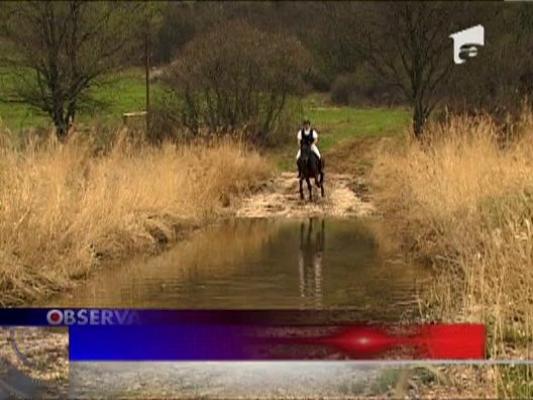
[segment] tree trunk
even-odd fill
[[[53,120],[55,127],[57,136],[60,141],[64,141],[66,138],[68,134],[68,127],[69,129],[68,122],[62,112],[58,112],[56,111],[53,116]]]
[[[148,18],[146,22],[144,42],[145,48],[144,47],[145,57],[145,89],[146,111],[146,136],[149,137],[150,135],[150,81],[150,28],[149,21]]]
[[[426,120],[426,116],[424,110],[424,108],[421,101],[417,100],[414,105],[413,120],[413,130],[414,134],[417,139],[421,139],[423,132]]]
[[[64,141],[65,141],[68,134],[68,127],[65,121],[60,121],[58,122],[54,121],[55,126],[56,130],[56,134],[59,140],[63,142]]]

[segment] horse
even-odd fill
[[[320,166],[321,161],[315,153],[311,149],[311,145],[303,140],[301,146],[300,156],[297,162],[299,173],[299,188],[301,200],[304,200],[303,185],[303,179],[307,182],[309,193],[309,200],[313,201],[312,190],[312,186],[309,178],[314,178],[316,184],[321,190],[321,196],[324,197],[325,193],[323,184],[324,176],[323,170]]]

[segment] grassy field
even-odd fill
[[[327,166],[337,170],[344,170],[351,173],[358,173],[362,164],[369,165],[370,161],[365,154],[380,138],[399,136],[409,127],[410,119],[410,112],[404,108],[359,108],[344,106],[335,106],[330,102],[327,94],[312,94],[303,100],[303,115],[310,120],[319,133],[319,148],[325,159],[330,161]],[[286,147],[274,151],[274,158],[280,170],[295,170],[295,157],[297,150],[296,133],[300,126],[294,126],[294,139],[288,142]]]
[[[77,121],[86,124],[96,119],[106,121],[120,121],[124,112],[145,110],[145,91],[144,72],[139,69],[130,69],[99,81],[90,91],[97,103],[101,104],[105,107],[95,107],[89,110],[82,110]],[[15,132],[28,128],[39,127],[48,128],[52,127],[49,117],[42,112],[22,104],[12,104],[0,102],[0,118],[5,127]],[[7,82],[10,78],[10,73],[4,70],[2,74],[2,81]],[[154,84],[151,89],[154,97],[160,89],[159,84]]]
[[[357,108],[345,106],[335,106],[328,102],[327,95],[312,95],[304,100],[304,112],[306,117],[310,119],[320,134],[320,148],[326,152],[336,145],[343,141],[361,137],[380,137],[394,135],[403,132],[410,122],[410,116],[409,111],[403,108]]]

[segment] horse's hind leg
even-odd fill
[[[304,200],[303,185],[303,181],[301,177],[299,180],[299,185],[300,199],[303,200]]]
[[[306,179],[307,186],[309,191],[309,200],[311,201],[313,200],[312,193],[312,185],[308,176]]]

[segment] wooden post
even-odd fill
[[[145,81],[146,95],[145,93],[146,101],[146,136],[149,136],[150,122],[150,31],[149,16],[146,20],[145,33]]]

